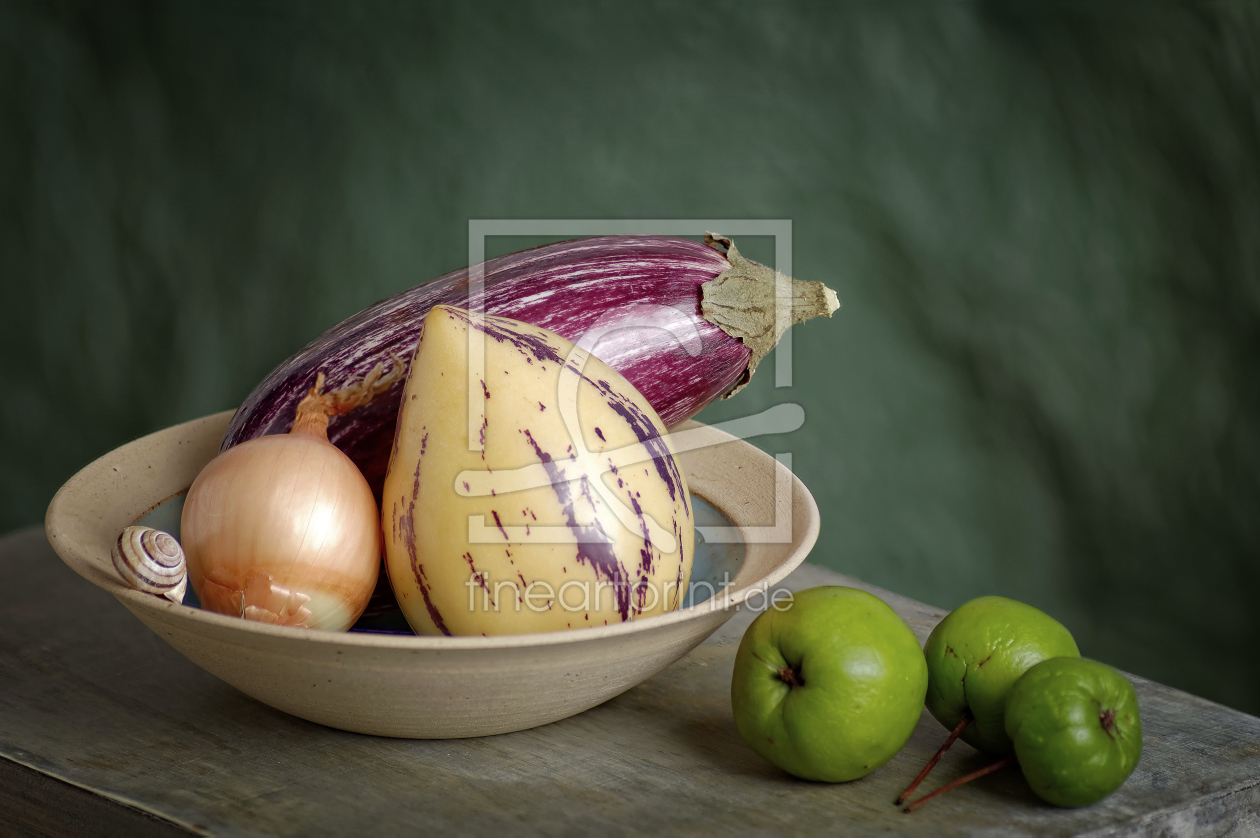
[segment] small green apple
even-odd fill
[[[1004,713],[1008,691],[1020,676],[1040,661],[1054,657],[1079,657],[1079,651],[1070,633],[1063,625],[1035,607],[1004,597],[986,596],[969,601],[945,617],[932,632],[924,648],[929,674],[926,708],[948,729],[954,729],[969,713],[972,719],[960,736],[975,748],[995,756],[1006,756],[1013,747],[1004,727]]]
[[[1141,720],[1135,691],[1127,678],[1110,666],[1083,658],[1054,658],[1034,665],[1013,686],[1007,699],[1005,727],[1024,775],[1036,795],[1057,806],[1074,807],[1090,805],[1117,790],[1138,764],[1142,748]]]
[[[860,778],[887,762],[904,746],[919,719],[927,685],[927,668],[917,639],[902,619],[879,598],[854,588],[831,586],[796,592],[789,607],[764,611],[748,628],[737,652],[731,690],[733,715],[741,736],[752,749],[772,763],[800,778],[838,783]]]

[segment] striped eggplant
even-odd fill
[[[330,390],[366,375],[380,362],[386,367],[413,356],[421,323],[434,304],[472,308],[542,327],[582,345],[636,386],[668,427],[691,417],[712,401],[738,392],[790,324],[833,312],[840,305],[835,294],[821,283],[796,281],[742,257],[729,239],[708,235],[704,244],[685,238],[657,236],[602,236],[547,245],[489,260],[476,270],[463,269],[397,294],[341,322],[275,369],[246,399],[231,420],[221,450],[262,435],[287,432],[297,404],[322,370]],[[388,391],[352,413],[331,419],[328,437],[360,467],[379,500],[406,380],[401,380]],[[483,277],[482,293],[471,293],[470,275]],[[776,299],[790,301],[776,322]]]

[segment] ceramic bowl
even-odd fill
[[[231,411],[161,430],[116,449],[83,469],[58,492],[47,512],[46,529],[51,546],[74,571],[110,593],[160,637],[200,667],[264,703],[307,720],[350,731],[406,738],[459,738],[521,730],[569,717],[618,695],[684,656],[725,622],[739,603],[764,607],[765,594],[803,561],[819,533],[819,513],[810,492],[781,463],[745,442],[713,428],[688,422],[692,441],[704,445],[678,455],[693,494],[704,499],[735,527],[697,528],[707,544],[727,542],[744,549],[731,583],[703,602],[666,614],[620,624],[552,633],[493,637],[433,637],[397,634],[316,631],[262,624],[174,603],[124,586],[114,572],[109,553],[119,532],[183,493],[217,451]]]

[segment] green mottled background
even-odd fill
[[[90,459],[139,434],[236,404],[268,370],[319,332],[376,299],[465,264],[469,218],[785,218],[794,221],[794,273],[833,285],[846,304],[836,318],[796,330],[794,388],[779,391],[765,368],[746,393],[705,413],[716,420],[791,399],[808,410],[804,429],[760,444],[791,453],[825,514],[814,561],[944,607],[996,592],[1038,604],[1069,624],[1085,653],[1249,711],[1260,713],[1260,386],[1260,17],[1255,3],[1144,4],[931,4],[603,3],[0,3],[0,373],[0,532],[38,524],[56,487]],[[765,240],[747,248],[770,259]]]

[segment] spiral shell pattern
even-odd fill
[[[113,565],[125,583],[138,590],[164,596],[178,604],[182,603],[187,584],[185,555],[178,541],[168,533],[145,526],[129,526],[121,532],[112,551]]]

